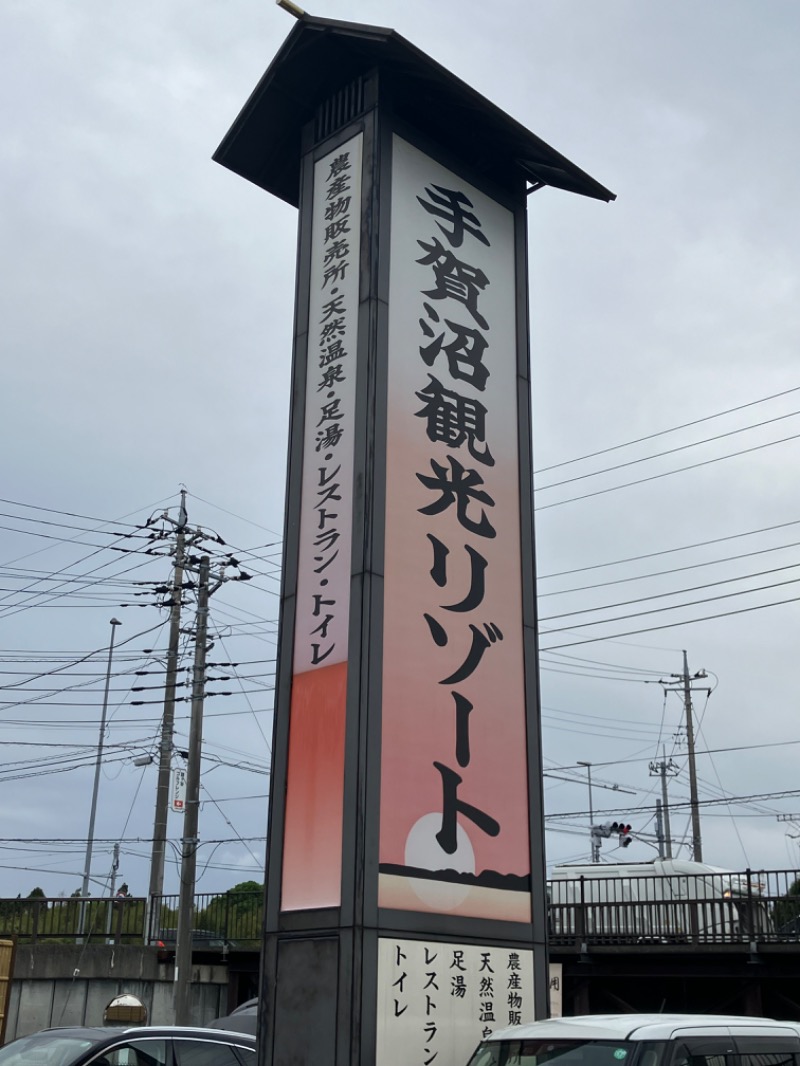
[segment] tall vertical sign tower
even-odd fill
[[[485,1032],[547,1012],[546,919],[534,570],[527,290],[526,202],[531,189],[548,185],[608,201],[614,195],[391,30],[302,16],[214,156],[217,161],[300,209],[290,441],[260,1016],[262,1063],[342,1066],[459,1066]]]

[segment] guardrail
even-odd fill
[[[800,942],[800,874],[796,871],[747,871],[739,872],[709,872],[663,876],[651,874],[636,876],[587,876],[565,879],[559,877],[548,882],[548,937],[553,945],[609,944],[650,945],[659,943],[700,945],[790,943]]]
[[[800,944],[800,870],[748,871],[659,876],[582,876],[548,881],[548,933],[552,946],[604,944],[647,945],[658,943],[701,945],[767,943]],[[145,899],[140,897],[0,899],[0,936],[14,934],[21,943],[47,941],[143,944],[174,948],[178,909],[178,894]],[[196,895],[193,919],[193,948],[198,951],[225,952],[238,949],[257,950],[261,941],[263,902],[260,891]]]
[[[175,947],[179,898],[176,894],[155,897],[152,901],[142,897],[118,896],[113,898],[77,897],[0,899],[0,936],[14,934],[21,943],[36,943],[40,941],[130,944],[150,944],[168,950]],[[236,948],[257,949],[261,938],[263,900],[261,892],[247,893],[232,893],[196,895],[193,919],[194,949],[225,952]]]

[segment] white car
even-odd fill
[[[800,1024],[753,1017],[689,1014],[632,1014],[588,1015],[545,1020],[498,1030],[482,1041],[469,1062],[469,1066],[800,1066]]]

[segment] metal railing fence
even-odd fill
[[[696,945],[787,943],[800,942],[800,873],[794,870],[690,873],[662,876],[636,870],[629,876],[602,876],[602,865],[588,875],[572,877],[560,875],[548,882],[548,926],[550,942],[557,945],[686,943]]]
[[[588,875],[570,877],[560,872],[548,882],[548,932],[553,946],[604,944],[701,944],[800,943],[800,870],[786,870],[698,873],[664,876],[647,873],[637,876],[602,876],[602,865]],[[0,936],[14,934],[20,943],[46,941],[142,944],[174,948],[178,919],[178,894],[145,899],[140,897],[0,899]],[[195,950],[222,951],[259,948],[264,905],[261,892],[235,891],[195,896],[192,939]]]
[[[14,934],[20,943],[46,941],[131,944],[148,944],[168,950],[175,947],[179,898],[176,894],[155,897],[152,901],[139,897],[96,898],[92,897],[0,899],[0,936]],[[246,893],[202,894],[194,897],[193,937],[195,949],[212,951],[257,948],[261,937],[263,898],[260,892]]]

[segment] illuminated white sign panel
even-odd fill
[[[354,432],[360,236],[361,134],[315,163],[312,223],[311,280],[307,334],[307,367],[298,583],[294,649],[294,674],[346,661],[347,651],[352,522]]]
[[[517,294],[514,215],[511,210],[397,136],[393,140],[385,547],[379,905],[392,908],[529,923],[531,904],[519,484]]]
[[[306,324],[306,380],[301,505],[282,880],[281,910],[298,910],[338,905],[340,899],[348,638],[350,595],[357,328],[359,286],[362,137],[359,133],[314,164],[309,304]]]

